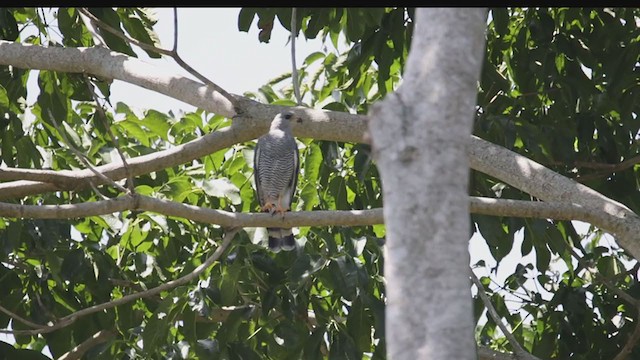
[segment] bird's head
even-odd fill
[[[298,123],[302,122],[302,119],[292,111],[288,110],[284,110],[275,116],[271,124],[271,129],[284,129],[291,128],[292,123]]]

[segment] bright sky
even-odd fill
[[[178,52],[185,62],[215,83],[229,92],[242,95],[245,91],[255,91],[269,80],[291,70],[291,51],[288,43],[289,33],[276,19],[270,43],[259,43],[258,38],[257,17],[255,18],[249,33],[239,31],[237,23],[239,8],[178,8]],[[118,81],[114,81],[112,88],[112,102],[122,101],[139,108],[152,108],[162,111],[174,110],[193,111],[195,107],[164,95]],[[164,48],[173,48],[173,8],[155,8],[158,19],[156,30]],[[320,37],[307,42],[301,34],[296,40],[296,62],[298,67],[309,53],[323,49]],[[176,73],[192,77],[172,60],[173,59],[149,60],[166,69],[170,73]]]

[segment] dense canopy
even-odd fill
[[[178,86],[153,80],[122,65],[142,52],[131,39],[147,45],[158,45],[152,12],[141,8],[0,8],[0,216],[0,327],[14,334],[15,344],[0,341],[0,354],[40,360],[44,347],[55,357],[102,359],[123,358],[329,359],[386,359],[385,332],[384,226],[377,210],[383,206],[381,178],[362,134],[369,107],[400,87],[414,29],[414,8],[297,8],[295,22],[290,8],[243,8],[239,13],[237,32],[259,27],[258,42],[269,42],[273,27],[296,28],[298,37],[326,39],[326,50],[309,54],[296,72],[304,107],[332,112],[307,112],[312,121],[297,130],[301,169],[293,211],[314,213],[294,224],[300,251],[273,253],[265,247],[267,217],[234,217],[234,213],[259,212],[252,181],[255,140],[282,106],[296,106],[291,74],[273,74],[274,80],[242,95],[201,95],[198,111],[175,114],[148,109],[142,113],[132,110],[136,103],[109,102],[112,78],[177,95]],[[478,89],[473,135],[527,158],[592,189],[640,214],[640,135],[640,10],[636,8],[492,8],[488,13],[485,57]],[[472,213],[470,235],[479,234],[491,254],[470,264],[479,279],[472,289],[477,322],[476,339],[481,349],[513,353],[514,346],[487,311],[477,286],[481,284],[499,318],[527,352],[544,359],[609,359],[640,356],[640,292],[637,256],[629,247],[640,240],[613,236],[594,224],[579,229],[570,214],[560,219],[517,217],[496,210]],[[536,201],[539,197],[502,179],[472,169],[469,196]],[[206,80],[179,82],[195,94]],[[112,52],[93,57],[97,39]],[[516,268],[503,282],[497,275],[501,266]],[[34,51],[33,57],[10,58],[14,51]],[[37,209],[14,205],[37,205],[50,215],[34,215]],[[152,58],[160,58],[162,50],[143,49]],[[52,56],[39,66],[39,49]],[[223,111],[213,111],[223,100],[233,105]],[[28,77],[37,77],[37,89],[27,88]],[[37,91],[36,101],[27,103],[27,92]],[[72,217],[63,213],[85,203]],[[346,52],[337,51],[339,41],[346,41]],[[69,210],[42,205],[70,205]]]

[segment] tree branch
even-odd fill
[[[94,74],[101,77],[119,79],[170,96],[206,110],[230,117],[237,115],[232,105],[224,96],[197,82],[175,74],[167,74],[153,65],[125,55],[99,48],[74,48],[44,47],[0,40],[0,65],[10,65],[20,68],[35,69]],[[472,168],[504,181],[538,198],[551,202],[572,203],[606,212],[615,220],[619,243],[636,258],[640,257],[640,242],[635,241],[634,235],[640,233],[640,218],[623,205],[606,197],[587,187],[560,175],[533,161],[473,135],[468,146],[470,164]],[[254,139],[266,131],[269,123],[284,107],[263,104],[241,97],[237,97],[244,114],[234,119],[233,125],[172,149],[130,159],[131,174],[135,176],[188,162],[234,144]],[[303,120],[303,124],[294,128],[294,136],[345,142],[362,142],[367,126],[367,116],[311,109],[295,108],[296,112]],[[0,184],[0,199],[17,198],[49,191],[68,190],[74,187],[62,188],[52,184],[29,181],[15,181]],[[96,169],[112,179],[120,179],[126,176],[121,164],[111,164]],[[82,179],[86,187],[92,175],[87,173]]]
[[[54,184],[58,184],[60,186],[72,188],[78,184],[82,180],[77,178],[79,172],[74,170],[57,170],[35,169],[12,168],[6,167],[0,167],[0,180],[8,181],[25,180]],[[1,186],[5,184],[0,184]]]
[[[612,282],[599,272],[595,272],[591,271],[591,267],[574,249],[570,249],[572,256],[582,265],[584,269],[590,273],[593,278],[605,285],[605,287],[617,295],[635,308],[637,313],[636,318],[636,323],[633,332],[627,341],[625,345],[616,356],[613,360],[626,360],[640,340],[640,300],[634,297],[622,289],[612,283]]]
[[[470,209],[472,213],[486,215],[529,218],[551,219],[560,220],[579,220],[596,225],[603,230],[614,234],[617,230],[617,220],[606,213],[593,209],[589,209],[577,204],[552,202],[534,201],[489,198],[483,197],[470,197]]]
[[[73,144],[69,140],[66,135],[66,132],[61,128],[59,126],[52,113],[50,111],[50,117],[53,124],[56,129],[61,136],[65,145],[66,145],[68,149],[72,151],[81,162],[98,178],[106,183],[111,185],[120,191],[124,193],[129,193],[129,190],[116,183],[114,180],[106,176],[94,168],[94,167],[89,161],[86,155],[75,148]],[[125,172],[127,172],[126,166],[124,166]]]
[[[150,63],[116,52],[101,47],[81,48],[46,47],[0,40],[0,65],[11,65],[19,68],[49,70],[74,73],[88,73],[106,79],[118,79],[177,99],[209,111],[228,117],[236,115],[233,104],[223,95],[210,87],[185,77],[177,75],[167,75],[166,71]]]
[[[336,211],[288,212],[283,217],[276,216],[266,213],[237,213],[157,199],[145,195],[135,194],[131,196],[122,196],[114,199],[97,201],[89,203],[58,205],[22,205],[7,203],[0,203],[0,216],[14,218],[63,219],[102,215],[129,210],[136,210],[149,211],[166,215],[184,218],[204,223],[216,224],[225,227],[271,227],[278,226],[283,227],[306,226],[344,226],[371,225],[383,223],[382,209],[362,210]]]
[[[618,163],[604,163],[585,161],[577,161],[572,164],[569,164],[557,161],[553,161],[548,164],[558,166],[573,166],[577,168],[581,168],[604,171],[604,173],[609,173],[621,171],[631,167],[636,164],[640,163],[640,155],[638,155]]]
[[[482,284],[474,273],[470,270],[470,276],[478,291],[478,294],[486,307],[489,314],[496,324],[501,330],[511,345],[518,359],[523,360],[541,360],[525,350],[503,323],[500,316],[495,309],[486,293]]]
[[[135,187],[133,179],[130,172],[127,160],[122,151],[117,137],[116,137],[111,129],[111,125],[108,120],[108,118],[102,106],[99,102],[98,96],[97,96],[89,79],[85,73],[84,79],[88,89],[90,92],[96,104],[96,109],[99,116],[102,120],[106,130],[110,137],[113,142],[115,148],[122,162],[124,170],[127,175],[128,184],[127,188],[130,194],[135,193]]]
[[[191,161],[197,158],[202,157],[221,149],[232,146],[238,138],[237,127],[231,126],[203,136],[197,140],[162,151],[132,158],[128,161],[130,176],[136,176],[164,169],[164,168]],[[48,191],[77,189],[80,185],[87,186],[91,182],[98,184],[105,184],[109,182],[97,177],[89,168],[84,170],[74,171],[72,177],[69,172],[62,172],[63,176],[58,177],[54,180],[56,184],[25,181],[17,181],[0,184],[0,198],[17,198]],[[123,179],[128,175],[122,163],[111,163],[95,167],[96,171],[113,180]],[[0,180],[4,180],[3,175],[15,177],[15,173],[0,170]],[[36,174],[34,170],[30,170],[30,174]]]
[[[296,64],[296,56],[295,43],[297,35],[297,31],[296,27],[297,23],[297,12],[295,7],[292,7],[291,16],[291,27],[290,36],[291,44],[292,78],[292,83],[296,100],[298,106],[302,106],[302,101],[298,77],[298,72]]]
[[[237,115],[230,102],[219,93],[198,82],[177,74],[170,74],[150,63],[119,53],[96,47],[82,48],[46,47],[0,40],[0,65],[10,65],[18,68],[48,70],[75,73],[89,73],[103,78],[121,80],[169,96],[205,110],[231,118]],[[365,116],[345,113],[304,108],[298,108],[295,114],[302,118],[304,125],[295,127],[294,136],[345,142],[362,142],[362,136],[367,125]],[[275,115],[288,107],[262,104],[247,98],[235,96],[243,112],[242,117],[234,119],[234,123],[238,121],[248,128],[242,130],[243,141],[248,141],[264,133]]]
[[[241,117],[236,119],[230,127],[222,128],[185,144],[179,145],[166,150],[128,159],[129,173],[134,177],[192,161],[236,144],[251,140],[263,134],[267,128],[274,115],[286,107],[280,106],[269,106],[256,103],[255,107],[248,107],[249,114],[256,113],[258,117]],[[298,126],[294,128],[294,134],[303,137],[332,140],[351,139],[350,133],[366,124],[364,118],[344,113],[307,109],[300,109],[295,112],[303,118],[304,126]],[[0,184],[0,199],[17,198],[52,191],[77,189],[81,186],[88,187],[90,182],[97,184],[103,184],[107,183],[89,170],[85,169],[68,177],[61,177],[46,183],[18,181]],[[98,172],[114,180],[124,179],[128,174],[122,164],[116,163],[94,167]],[[15,180],[17,175],[8,172],[4,172],[0,170],[0,180]],[[271,119],[264,118],[265,114],[273,113]],[[36,174],[36,170],[29,170],[31,174]],[[0,44],[0,57],[2,57],[2,48]],[[37,175],[29,175],[35,179]]]
[[[116,336],[116,332],[111,330],[101,330],[96,333],[57,359],[60,360],[78,360],[82,358],[87,351],[96,346],[102,343],[106,342],[110,340]]]
[[[20,322],[26,325],[35,329],[43,328],[45,326],[43,325],[37,324],[23,318],[0,305],[0,312],[2,312],[11,318]]]
[[[472,135],[472,140],[469,147],[470,155],[470,166],[474,169],[504,181],[533,196],[548,202],[567,203],[578,204],[587,209],[594,209],[600,213],[607,214],[608,220],[613,226],[618,242],[636,258],[640,258],[640,243],[636,239],[640,231],[640,217],[624,205],[607,197],[588,187],[563,176],[523,156]]]
[[[514,354],[498,352],[494,350],[484,346],[478,346],[477,349],[478,360],[518,360],[517,356]]]
[[[174,38],[174,45],[173,50],[169,50],[161,48],[141,42],[126,35],[122,32],[115,29],[102,21],[84,8],[79,8],[79,11],[90,19],[95,24],[100,28],[105,30],[125,41],[134,44],[143,49],[171,57],[175,61],[183,68],[193,75],[205,84],[209,86],[222,95],[233,105],[236,111],[239,109],[237,101],[234,97],[225,90],[198,72],[181,59],[177,51],[177,11],[174,7],[174,23],[175,27]]]
[[[78,319],[84,316],[109,309],[141,298],[154,296],[162,292],[171,290],[178,286],[186,284],[195,279],[203,272],[215,263],[228,246],[239,229],[235,228],[227,231],[221,243],[211,255],[200,265],[191,272],[177,279],[168,282],[148,290],[127,295],[112,301],[92,306],[75,312],[59,319],[54,325],[41,327],[33,330],[18,330],[14,331],[0,330],[1,333],[10,333],[16,335],[34,335],[48,333],[67,326],[73,323]]]
[[[104,41],[92,22],[81,10],[78,15],[89,32],[92,36],[94,43],[94,45],[99,46],[106,46]]]
[[[129,210],[138,210],[154,212],[170,216],[180,217],[204,223],[216,224],[225,227],[262,227],[337,226],[363,226],[384,223],[382,209],[331,211],[324,210],[287,212],[284,217],[274,216],[264,213],[238,213],[204,207],[200,207],[167,200],[163,200],[139,194],[86,203],[59,205],[23,205],[0,202],[0,216],[12,218],[51,219],[66,219],[109,214]],[[586,209],[578,205],[529,201],[470,197],[470,211],[477,214],[563,220],[579,220],[592,223],[605,230],[615,231],[614,224],[606,221],[607,216],[591,209]]]

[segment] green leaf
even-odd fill
[[[347,331],[351,336],[359,352],[369,352],[371,349],[371,323],[359,296],[352,302],[347,319]]]
[[[323,52],[317,51],[318,52],[314,52],[307,56],[303,62],[303,66],[307,66],[312,64],[317,61],[326,57],[326,56]]]
[[[85,266],[85,255],[82,249],[74,249],[67,253],[62,263],[61,269],[61,274],[63,279],[69,281],[76,281],[80,278],[85,275],[82,270]]]
[[[318,359],[319,360],[323,358],[321,350],[321,346],[323,338],[325,334],[325,330],[321,327],[316,327],[308,338],[305,344],[303,352],[304,356],[304,359],[314,360]]]
[[[363,35],[364,31],[364,20],[360,8],[346,8],[347,16],[344,18],[346,26],[345,29],[345,34],[348,40],[355,42],[361,39]]]
[[[17,289],[21,287],[21,283],[20,279],[13,269],[10,269],[0,264],[0,288],[5,289],[0,295],[0,299],[1,299],[10,294],[13,289]]]
[[[245,32],[248,32],[250,28],[256,13],[255,9],[251,8],[244,8],[244,7],[240,10],[238,20],[238,30]]]
[[[159,137],[164,140],[168,140],[168,134],[171,128],[170,119],[167,115],[152,109],[146,111],[145,118],[140,122],[144,127],[152,132]]]
[[[148,354],[153,354],[160,345],[164,343],[169,335],[170,328],[174,326],[174,322],[182,309],[186,303],[186,299],[183,298],[174,303],[174,299],[171,297],[164,299],[158,308],[151,316],[148,320],[142,334],[143,345],[145,350]]]
[[[153,30],[150,23],[148,27],[138,18],[130,16],[120,16],[120,20],[125,30],[129,33],[131,37],[143,43],[154,46],[158,47],[160,44],[159,39],[157,35]],[[162,55],[154,51],[143,49],[151,58],[161,58]]]
[[[37,351],[26,349],[14,349],[11,351],[7,351],[6,356],[7,354],[7,359],[14,359],[35,360],[51,360],[47,356]],[[1,349],[0,351],[0,355],[2,355]]]
[[[311,210],[320,203],[318,192],[315,184],[308,181],[303,187],[301,191],[299,196],[301,201],[300,204],[302,210],[307,211]]]
[[[117,13],[111,8],[104,7],[100,8],[94,8],[87,8],[91,13],[111,27],[124,34],[121,28],[121,22]],[[110,49],[120,52],[133,57],[138,57],[127,42],[107,31],[100,31],[100,34]]]
[[[204,181],[202,187],[205,192],[208,195],[216,197],[225,197],[231,200],[232,204],[239,204],[242,200],[240,196],[240,192],[239,188],[235,185],[227,178],[219,178],[217,179],[209,179]]]
[[[10,102],[9,101],[8,95],[6,89],[2,86],[0,84],[0,111],[4,111],[9,109]]]

